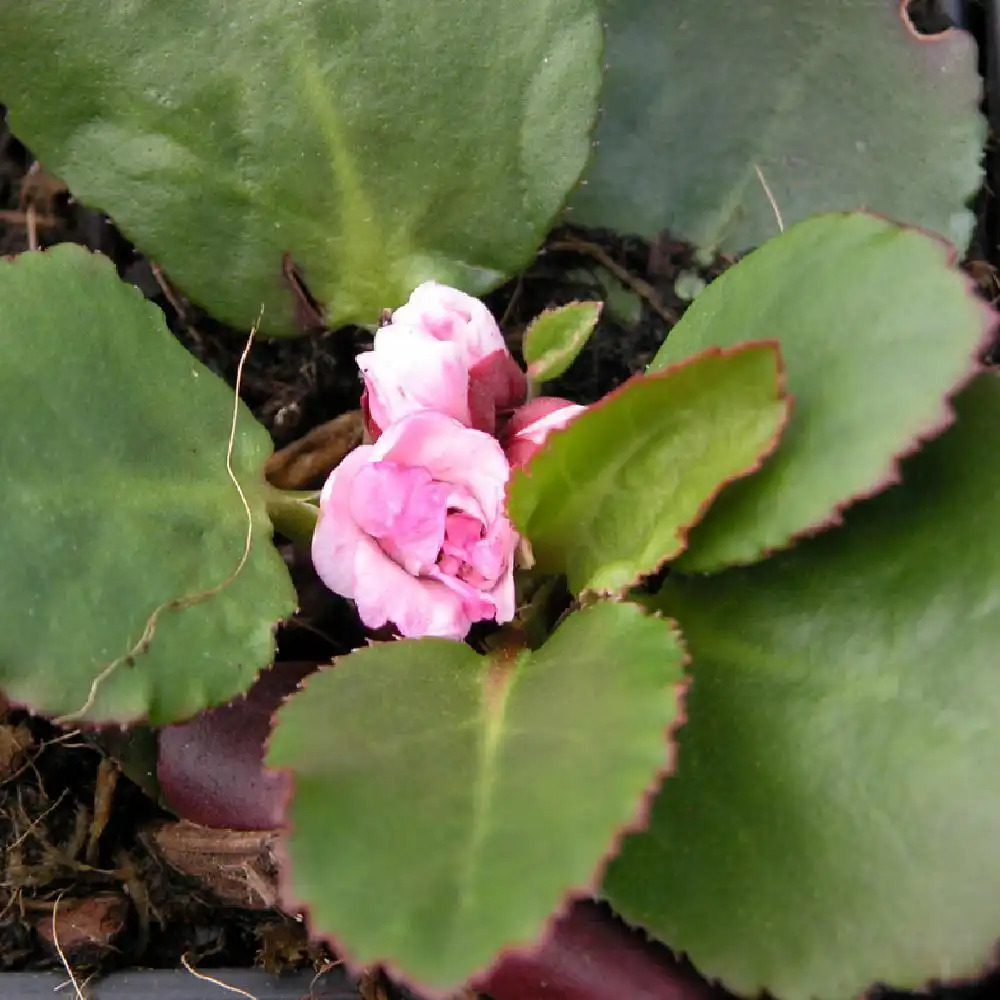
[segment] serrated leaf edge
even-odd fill
[[[901,229],[919,232],[930,238],[945,251],[945,265],[955,270],[972,300],[976,303],[983,320],[980,339],[970,358],[969,367],[941,397],[938,412],[924,427],[915,432],[903,448],[889,456],[883,475],[875,480],[870,488],[856,492],[834,505],[827,515],[794,533],[783,544],[761,547],[756,557],[694,566],[690,569],[678,565],[678,571],[684,573],[714,573],[729,568],[753,565],[794,546],[829,529],[843,525],[846,512],[856,503],[873,498],[892,486],[902,483],[902,463],[919,452],[923,446],[941,435],[955,422],[956,416],[951,400],[975,378],[991,369],[982,360],[993,344],[1000,329],[1000,313],[978,294],[975,281],[969,274],[956,268],[959,253],[952,243],[939,234],[917,226],[899,224],[875,212],[866,211],[861,213],[851,212],[825,213],[831,215],[867,215],[884,220]]]
[[[73,242],[65,242],[35,249],[26,249],[14,254],[0,255],[0,262],[14,267],[31,266],[27,262],[49,257],[76,256],[89,259],[118,276],[114,262],[102,252]],[[130,717],[94,717],[74,713],[57,717],[50,713],[41,712],[32,703],[22,701],[3,692],[4,699],[11,707],[48,718],[71,720],[73,728],[86,732],[97,732],[112,726],[123,732],[130,727],[148,722],[149,710]],[[207,704],[190,716],[173,720],[170,724],[179,724],[190,720],[201,712],[224,706],[236,698],[246,698],[250,688],[265,670],[274,666],[277,647],[277,631],[285,618],[270,621],[271,640],[268,661],[256,672],[245,690],[224,701]],[[110,666],[129,662],[134,653],[142,654],[148,647],[141,649],[136,645],[113,660],[101,664],[88,700],[102,681],[102,673],[107,671],[110,678]],[[145,296],[139,287],[121,279],[119,284],[148,306],[151,314],[158,314],[166,327],[166,318],[154,302]],[[179,595],[151,609],[146,621],[146,627],[166,610],[170,610],[191,595]],[[252,553],[252,548],[248,548],[240,564],[240,572]],[[258,544],[256,531],[252,531],[252,545]],[[228,580],[218,591],[227,589],[232,580]],[[201,365],[200,360],[191,355],[191,360]],[[272,534],[267,541],[273,545],[273,525]]]
[[[522,345],[527,339],[535,325],[541,320],[547,316],[575,306],[595,306],[595,313],[592,325],[583,342],[576,352],[564,371],[571,367],[594,332],[603,312],[605,304],[604,300],[573,300],[557,306],[548,307],[536,316],[529,324],[522,336]],[[530,380],[546,382],[560,375],[538,380],[538,370],[544,360],[551,352],[545,352],[534,361],[529,362],[525,356],[526,373]],[[522,356],[525,350],[522,346]]]
[[[471,973],[468,982],[487,973],[508,955],[533,951],[553,934],[557,921],[564,916],[576,900],[594,896],[601,886],[606,867],[619,852],[625,838],[646,828],[654,802],[664,781],[676,772],[679,746],[675,735],[687,721],[686,699],[693,677],[687,673],[673,686],[676,697],[676,712],[664,730],[666,760],[639,794],[634,814],[614,832],[605,852],[597,861],[590,880],[586,884],[567,886],[561,901],[545,920],[538,935],[530,942],[511,942],[498,949],[491,963]],[[379,966],[394,980],[416,991],[427,1000],[452,1000],[458,987],[445,989],[429,987],[413,977],[390,958],[382,957],[363,962],[356,959],[335,933],[316,932],[309,926],[309,938],[324,941],[352,975],[357,975],[374,966]],[[295,775],[292,767],[267,767],[271,770],[285,772],[287,776],[285,800],[280,805],[285,821],[273,851],[278,870],[278,885],[282,909],[291,914],[302,916],[310,926],[310,905],[296,897],[291,888],[292,862],[287,847],[291,830],[290,808],[295,792]],[[690,666],[691,658],[678,623],[658,610],[631,601],[624,602],[646,617],[664,620],[682,651],[681,671]],[[347,652],[303,679],[294,691],[283,700],[271,718],[271,732],[265,741],[263,756],[266,764],[272,735],[281,711],[287,702],[307,688],[312,679],[329,669],[335,669],[338,662],[351,654]]]
[[[627,584],[616,590],[584,589],[582,593],[605,597],[622,596],[641,579],[659,572],[664,566],[680,558],[686,550],[691,531],[704,517],[723,489],[731,483],[743,479],[759,470],[777,448],[790,419],[794,400],[786,391],[786,372],[778,341],[772,337],[742,342],[728,347],[712,346],[651,373],[645,372],[637,373],[589,407],[576,420],[586,419],[587,412],[598,410],[624,392],[638,380],[646,381],[668,377],[678,370],[711,356],[729,356],[760,347],[772,347],[776,363],[776,400],[784,405],[784,415],[772,439],[750,464],[719,483],[706,497],[692,519],[677,529],[678,549],[660,560],[656,566],[640,573]],[[532,462],[549,448],[552,440],[567,432],[572,424],[549,432],[543,444],[524,465],[514,471],[508,482],[505,493],[505,506],[509,505],[510,487],[518,476],[530,478]]]

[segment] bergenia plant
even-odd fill
[[[1000,684],[1000,557],[994,524],[1000,485],[1000,383],[981,363],[997,319],[957,267],[953,241],[967,239],[968,157],[927,153],[927,170],[898,204],[849,189],[835,205],[799,195],[797,143],[837,171],[790,123],[787,101],[778,101],[762,150],[719,153],[662,180],[660,151],[645,155],[642,172],[608,166],[635,146],[631,133],[602,143],[572,201],[584,221],[640,231],[675,224],[703,250],[759,245],[698,295],[647,367],[590,405],[546,393],[597,329],[602,304],[584,301],[547,309],[524,330],[503,329],[479,298],[534,253],[587,164],[601,81],[601,16],[591,0],[462,0],[429,4],[253,0],[214,7],[136,0],[132,4],[0,5],[0,82],[14,128],[77,195],[106,209],[191,297],[234,324],[282,337],[307,324],[366,323],[373,337],[355,361],[365,440],[330,470],[318,496],[284,492],[265,480],[269,435],[225,384],[178,345],[161,315],[100,256],[66,245],[0,262],[0,480],[3,484],[0,683],[8,700],[72,726],[159,726],[166,758],[178,744],[176,724],[263,687],[274,705],[274,634],[300,601],[273,536],[297,543],[331,593],[352,602],[368,640],[330,664],[300,665],[268,728],[261,822],[281,827],[282,904],[355,968],[379,964],[430,998],[478,985],[507,1000],[514,967],[548,951],[561,927],[588,941],[571,902],[594,897],[737,993],[842,1000],[881,980],[907,987],[976,973],[990,960],[1000,925]],[[897,1],[867,0],[836,16],[815,0],[787,24],[730,3],[725,16],[780,49],[782,72],[726,98],[726,111],[760,91],[808,94],[817,86],[792,38],[830,62],[861,59],[860,88],[952,72],[964,88],[933,90],[881,164],[938,141],[912,124],[953,117],[956,143],[982,135],[962,36],[919,42]],[[652,40],[690,54],[711,31],[705,3],[609,4],[606,137],[634,127],[627,80],[641,76],[669,124],[706,106],[653,74]],[[844,75],[822,73],[824,124],[845,107],[851,166],[884,136],[873,109],[825,89]],[[766,193],[792,211],[765,235],[746,185],[767,174]],[[921,183],[949,195],[924,218]],[[826,211],[869,202],[919,228],[864,211]],[[877,60],[856,51],[859,31],[879,40]]]

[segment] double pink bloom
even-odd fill
[[[505,491],[511,466],[526,462],[551,430],[564,426],[583,408],[562,400],[541,397],[525,405],[527,379],[510,354],[495,320],[479,300],[431,281],[418,287],[409,299],[375,335],[373,350],[357,356],[366,387],[361,402],[371,443],[358,447],[333,471],[323,488],[311,555],[318,574],[333,591],[355,601],[362,621],[372,630],[391,622],[402,636],[437,636],[462,639],[476,620],[508,621],[514,616],[514,553],[519,539],[505,513]]]

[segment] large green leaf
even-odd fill
[[[284,251],[300,266],[312,295],[326,305],[328,323],[375,322],[382,307],[400,304],[420,281],[433,278],[480,294],[529,258],[586,162],[600,79],[600,27],[593,0],[469,0],[414,5],[410,0],[244,0],[240,2],[75,0],[72,4],[0,2],[0,94],[11,109],[11,127],[80,199],[108,211],[139,247],[159,261],[187,294],[230,323],[247,328],[265,301],[264,331],[294,334],[292,295],[281,279]]]
[[[241,404],[232,464],[253,514],[253,543],[246,563],[233,578],[244,551],[248,524],[245,509],[227,471],[225,459],[235,397],[229,388],[194,359],[170,336],[159,310],[118,278],[111,262],[69,244],[0,263],[0,427],[0,492],[3,498],[0,526],[0,688],[8,698],[43,714],[78,714],[90,722],[148,720],[161,725],[244,692],[273,655],[275,623],[295,609],[295,596],[285,565],[270,542],[271,528],[264,506],[263,464],[272,448],[267,433]],[[148,625],[153,633],[147,649],[135,648]],[[106,673],[90,700],[94,679]],[[185,607],[164,606],[179,599]]]
[[[718,279],[697,298],[650,365],[651,371],[712,345],[727,346],[748,338],[773,337],[779,341],[793,403],[792,417],[776,453],[758,474],[726,489],[692,536],[679,565],[690,570],[712,570],[731,563],[746,563],[839,520],[839,511],[856,499],[873,494],[897,479],[896,460],[939,432],[952,420],[946,398],[978,370],[977,358],[995,318],[977,297],[968,279],[953,268],[951,250],[939,239],[862,214],[831,214],[803,222],[763,246]]]
[[[530,541],[537,565],[543,570],[566,573],[572,591],[618,592],[684,550],[689,530],[727,482],[756,470],[774,447],[787,418],[789,401],[783,395],[779,356],[773,343],[750,343],[725,351],[713,349],[658,374],[637,376],[574,419],[568,427],[552,434],[531,461],[514,472],[508,490],[508,510],[519,531]]]
[[[361,964],[385,962],[405,977],[437,991],[451,990],[491,962],[501,947],[532,944],[566,895],[589,887],[623,827],[641,816],[644,798],[672,759],[666,732],[677,723],[684,653],[672,625],[629,604],[601,603],[570,615],[540,650],[479,655],[463,644],[433,638],[375,645],[337,661],[333,668],[313,677],[278,713],[267,763],[291,769],[294,783],[286,845],[288,902],[309,908],[311,932],[336,939],[338,952]]]
[[[846,526],[758,566],[706,578],[671,578],[657,604],[680,621],[692,651],[694,681],[680,743],[679,768],[654,805],[650,830],[629,839],[609,873],[605,888],[622,913],[689,955],[702,971],[747,996],[764,989],[783,1000],[850,1000],[876,980],[915,989],[931,979],[975,976],[991,959],[1000,927],[1000,539],[997,532],[997,499],[1000,494],[1000,382],[991,374],[975,382],[958,401],[959,423],[904,466],[904,484],[848,514]]]
[[[737,252],[759,244],[779,230],[772,196],[786,225],[823,210],[865,208],[940,232],[965,248],[975,222],[965,203],[979,188],[986,124],[978,109],[980,90],[974,41],[963,32],[953,31],[930,40],[917,38],[901,17],[902,0],[859,0],[831,5],[830,0],[781,0],[765,4],[728,0],[602,0],[607,30],[607,74],[595,157],[573,202],[573,220],[652,237],[663,229],[703,247]]]

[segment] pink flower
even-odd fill
[[[523,465],[535,454],[552,431],[565,427],[578,415],[587,408],[558,397],[538,397],[516,410],[504,430],[502,443],[509,462],[512,467]]]
[[[458,347],[469,366],[497,351],[507,351],[503,336],[491,313],[481,301],[458,290],[436,282],[428,281],[418,286],[412,293],[407,303],[394,312],[391,322],[426,331],[440,341],[453,343]]]
[[[357,362],[364,377],[365,389],[362,401],[366,424],[373,440],[393,422],[419,410],[435,410],[447,414],[467,426],[491,433],[495,432],[497,413],[511,410],[525,400],[526,377],[509,353],[497,324],[482,302],[453,288],[428,281],[415,289],[407,303],[394,312],[391,323],[376,332],[372,350],[358,355]]]
[[[319,576],[330,589],[355,602],[363,623],[374,630],[392,621],[401,635],[464,638],[473,622],[484,620],[509,621],[514,616],[513,555],[518,538],[505,514],[504,495],[510,467],[498,442],[487,434],[464,426],[450,415],[422,409],[388,426],[373,445],[362,445],[349,454],[331,474],[322,490],[318,523],[312,540],[312,558]]]

